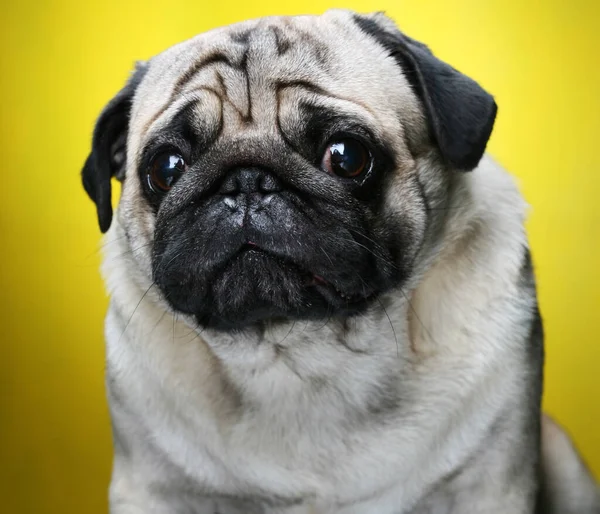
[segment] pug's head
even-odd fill
[[[124,182],[117,217],[138,264],[174,311],[196,317],[198,324],[224,330],[238,329],[269,320],[325,318],[356,315],[386,291],[402,286],[410,277],[424,242],[443,209],[431,208],[444,202],[444,192],[454,175],[474,169],[484,153],[497,110],[492,97],[470,79],[436,58],[425,46],[404,35],[382,14],[364,16],[346,11],[330,11],[322,16],[264,18],[218,29],[188,40],[141,64],[124,87],[102,112],[95,128],[92,149],[82,172],[85,189],[97,206],[101,231],[112,225],[111,176]]]

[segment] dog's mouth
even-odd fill
[[[239,256],[245,253],[251,253],[262,254],[272,259],[282,266],[293,269],[301,278],[302,287],[308,289],[312,289],[325,296],[325,300],[331,300],[333,295],[350,304],[354,302],[360,302],[368,299],[371,295],[367,292],[351,292],[346,290],[325,278],[321,275],[308,270],[293,260],[276,254],[252,241],[249,241],[242,246],[236,256]]]
[[[270,320],[321,320],[333,317],[348,317],[364,311],[381,290],[349,262],[341,262],[337,267],[335,256],[319,261],[317,255],[310,251],[293,256],[284,245],[277,246],[274,242],[250,240],[241,241],[237,247],[225,249],[220,265],[205,268],[202,261],[177,261],[175,266],[160,268],[155,273],[156,283],[168,302],[176,311],[194,316],[200,326],[209,327],[227,331],[241,329]],[[164,259],[165,266],[172,261],[170,257]]]
[[[269,320],[315,320],[328,319],[334,316],[350,316],[363,310],[375,295],[373,291],[359,290],[353,291],[351,285],[345,287],[322,273],[316,272],[280,252],[249,241],[241,246],[223,265],[204,278],[199,288],[174,285],[168,295],[170,303],[177,309],[195,315],[199,325],[226,331],[242,329]]]

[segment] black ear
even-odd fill
[[[408,37],[395,28],[391,29],[391,21],[386,17],[385,27],[373,17],[356,15],[355,20],[359,27],[385,47],[401,66],[407,79],[424,106],[430,132],[447,163],[457,169],[467,171],[474,169],[482,157],[492,131],[497,111],[497,107],[493,98],[473,80],[436,58],[426,46]]]
[[[112,219],[111,188],[111,179],[114,175],[120,180],[124,179],[126,163],[126,148],[130,113],[134,94],[147,70],[146,64],[138,63],[134,72],[124,87],[105,107],[97,120],[92,139],[92,150],[85,163],[82,172],[82,179],[85,190],[89,196],[96,204],[99,224],[102,232],[106,232],[110,226]]]

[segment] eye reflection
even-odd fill
[[[180,177],[186,170],[187,166],[184,159],[180,154],[172,153],[164,153],[158,155],[152,162],[148,173],[149,183],[153,191],[157,192],[165,192],[169,191]]]
[[[356,178],[366,171],[370,162],[370,153],[361,142],[355,139],[347,138],[330,143],[325,152],[321,165],[323,170],[344,178]]]

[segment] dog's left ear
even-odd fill
[[[469,171],[475,168],[481,159],[492,131],[497,111],[497,106],[492,96],[479,86],[476,82],[435,57],[425,45],[410,38],[399,31],[391,19],[380,13],[369,15],[356,15],[354,19],[359,27],[385,47],[401,66],[407,79],[423,105],[427,119],[429,130],[445,161],[454,169]]]
[[[114,175],[120,180],[124,180],[126,165],[126,150],[130,113],[135,92],[147,70],[147,65],[143,63],[137,63],[136,68],[127,83],[105,107],[97,120],[92,139],[92,149],[81,172],[83,184],[86,192],[96,205],[99,224],[102,232],[106,232],[110,226],[112,220],[111,185],[111,179]]]

